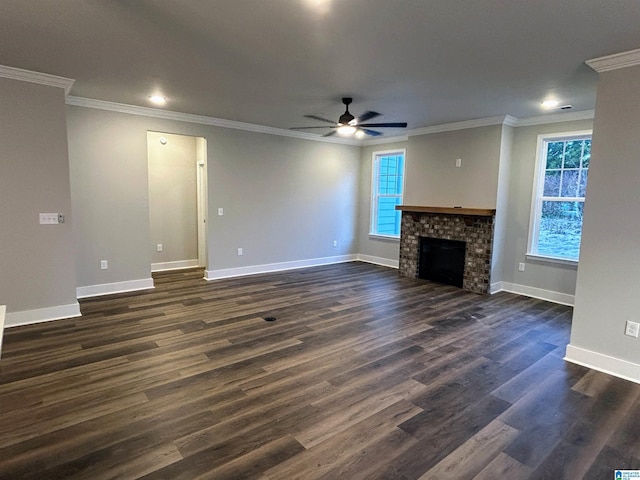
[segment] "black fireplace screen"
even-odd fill
[[[430,280],[462,288],[463,284],[464,264],[465,260],[466,242],[426,237],[421,237],[420,242],[419,265],[419,278]]]

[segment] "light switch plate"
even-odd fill
[[[39,224],[58,224],[59,222],[59,214],[57,213],[40,213],[39,216]]]

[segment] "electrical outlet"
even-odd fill
[[[238,256],[242,256],[243,254],[243,248],[238,248],[237,250],[237,254]]]
[[[335,249],[338,245],[338,242],[339,241],[335,240],[333,242],[333,246]]]
[[[218,207],[218,216],[223,216],[224,214],[224,210],[221,206],[219,209]]]
[[[640,331],[640,324],[635,322],[627,321],[625,331],[625,335],[633,337],[638,338]]]
[[[104,270],[108,269],[108,261],[106,260],[101,260],[100,264],[100,268],[103,270]]]
[[[157,252],[162,252],[163,250],[163,244],[157,244]]]
[[[456,161],[455,166],[457,167],[461,167],[461,162],[462,162],[461,158],[460,158],[456,159]]]
[[[524,262],[520,262],[518,265],[518,269],[520,272],[524,272],[525,270],[525,264]]]

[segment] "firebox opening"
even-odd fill
[[[466,246],[467,242],[426,237],[420,237],[419,266],[419,278],[455,286],[462,288],[463,284],[464,269]]]

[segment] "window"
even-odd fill
[[[400,237],[401,212],[395,209],[396,205],[402,204],[404,181],[404,168],[405,150],[378,152],[373,153],[372,211],[370,234],[391,237]]]
[[[542,135],[538,137],[538,156],[536,164],[528,254],[572,261],[578,261],[581,237],[583,212],[591,150],[591,131],[551,135]]]

